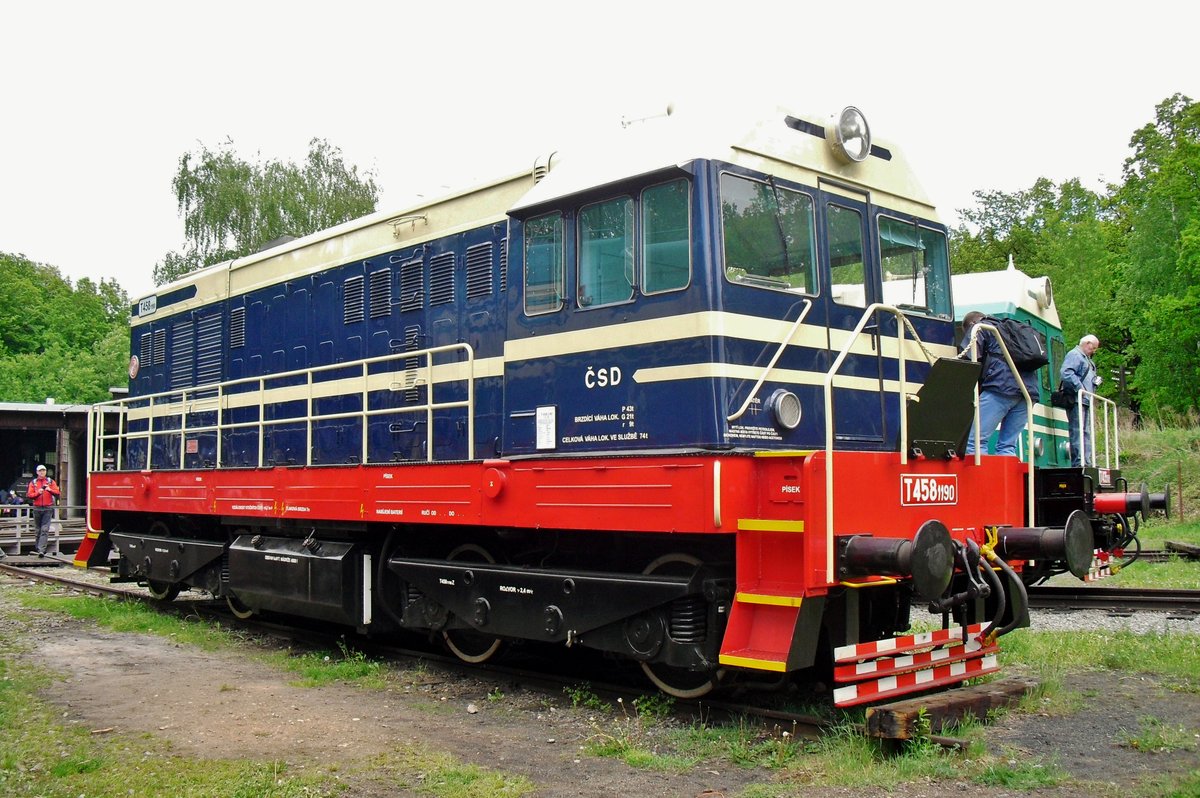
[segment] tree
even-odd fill
[[[107,387],[125,384],[129,354],[128,297],[116,283],[106,279],[97,284],[85,277],[74,286],[54,267],[35,263],[21,256],[0,253],[0,283],[7,287],[0,295],[0,400],[38,403],[51,396],[64,403],[84,403],[109,399]]]
[[[1147,400],[1149,412],[1194,410],[1200,407],[1200,317],[1196,308],[1200,297],[1200,105],[1179,93],[1157,105],[1155,121],[1134,132],[1130,144],[1133,154],[1125,161],[1124,183],[1116,197],[1126,244],[1121,279],[1121,301],[1130,316],[1135,364],[1133,387]]]
[[[951,233],[952,254],[955,273],[1002,269],[1011,255],[1020,269],[1034,276],[1049,275],[1055,288],[1056,301],[1067,339],[1091,332],[1108,341],[1124,338],[1120,311],[1115,311],[1114,218],[1109,199],[1083,187],[1076,178],[1058,185],[1041,177],[1029,189],[1009,194],[997,191],[975,191],[977,207],[961,211],[965,223]]]
[[[374,212],[379,193],[371,170],[359,176],[357,167],[344,164],[341,151],[322,139],[311,139],[308,154],[302,166],[277,160],[248,162],[234,152],[232,140],[227,139],[213,151],[201,143],[199,151],[181,155],[173,186],[184,224],[186,241],[182,251],[166,253],[154,269],[154,280],[159,286],[201,267],[258,251],[267,243],[285,236],[302,236]]]

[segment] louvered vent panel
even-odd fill
[[[246,312],[245,306],[231,309],[230,316],[230,348],[237,348],[244,347],[245,343],[245,334]]]
[[[152,365],[164,365],[166,357],[166,329],[159,329],[154,331],[153,335],[152,358]]]
[[[419,399],[419,391],[416,385],[420,358],[405,358],[404,386],[406,403],[416,403]],[[421,328],[418,324],[406,327],[404,331],[406,351],[414,351],[419,348],[421,337]]]
[[[455,300],[454,278],[455,256],[454,252],[446,252],[431,258],[430,263],[430,306],[450,303]]]
[[[360,275],[346,280],[344,284],[344,325],[364,321],[364,279]]]
[[[193,366],[194,362],[194,336],[192,323],[190,319],[173,324],[171,343],[172,347],[170,373],[170,387],[188,387],[191,383]]]
[[[489,242],[469,247],[466,253],[467,293],[468,298],[486,296],[492,293],[493,283],[492,273],[493,245]]]
[[[219,382],[221,378],[222,352],[221,319],[220,314],[213,314],[198,320],[196,355],[196,385]]]
[[[141,366],[150,366],[153,364],[152,355],[152,335],[149,331],[141,335],[139,351],[139,361]]]
[[[370,318],[379,318],[389,315],[391,311],[392,292],[391,271],[383,268],[370,274]]]
[[[419,258],[402,263],[400,267],[400,307],[402,312],[421,309],[424,303],[424,284],[423,261]]]
[[[506,292],[507,286],[507,252],[508,238],[503,238],[500,244],[500,292]]]

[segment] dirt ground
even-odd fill
[[[13,606],[12,583],[0,578],[0,621],[29,645],[26,656],[64,677],[46,699],[62,707],[64,721],[134,737],[146,733],[168,741],[173,751],[185,756],[284,761],[294,770],[339,771],[354,796],[403,795],[385,773],[364,769],[369,758],[413,744],[454,755],[459,761],[526,776],[538,786],[538,798],[637,796],[641,798],[734,797],[751,784],[773,784],[779,774],[765,769],[745,769],[723,762],[707,762],[683,774],[656,773],[585,753],[583,747],[599,728],[585,710],[572,709],[565,697],[532,692],[480,678],[449,675],[431,668],[382,692],[343,685],[309,689],[288,685],[292,677],[232,652],[206,653],[156,636],[116,633],[54,615],[6,612]],[[1075,798],[1108,793],[1131,795],[1139,782],[1166,769],[1182,773],[1200,767],[1198,748],[1159,754],[1137,751],[1122,743],[1147,715],[1200,733],[1200,695],[1174,692],[1159,679],[1124,673],[1117,678],[1082,675],[1067,686],[1086,697],[1080,710],[1067,716],[1010,713],[992,727],[989,746],[1011,758],[1050,753],[1081,782],[1032,794],[955,782],[901,784],[877,791],[792,785],[807,798],[884,795],[903,798],[957,794],[991,797],[1029,795]],[[499,689],[504,698],[489,702],[488,694]]]

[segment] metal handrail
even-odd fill
[[[1105,469],[1114,467],[1112,461],[1115,455],[1115,468],[1120,470],[1120,453],[1118,411],[1118,405],[1114,400],[1080,388],[1077,392],[1075,406],[1072,411],[1079,415],[1078,421],[1082,422],[1082,401],[1085,396],[1091,399],[1093,409],[1089,422],[1092,444],[1090,466],[1096,467],[1096,417],[1095,408],[1098,400],[1104,408],[1103,416],[1104,450]],[[1079,443],[1081,455],[1080,459],[1081,465],[1089,465],[1086,458],[1087,452],[1084,446],[1084,431],[1083,424],[1079,422],[1080,439]],[[1110,413],[1113,442],[1112,448],[1115,452],[1110,451],[1109,441]],[[1072,448],[1076,445],[1076,441],[1071,441]]]
[[[731,423],[737,421],[746,411],[787,347],[812,307],[812,301],[804,298],[803,302],[805,306],[793,323],[787,334],[780,342],[779,346],[770,361],[763,370],[754,386],[741,406],[737,411],[727,417],[727,421]]]
[[[897,357],[899,381],[900,411],[900,443],[901,465],[907,465],[908,445],[907,415],[904,405],[904,398],[907,393],[904,329],[908,330],[931,365],[935,360],[905,314],[897,308],[880,303],[873,303],[865,309],[862,316],[825,376],[824,391],[826,429],[826,524],[827,582],[834,582],[833,487],[834,480],[833,457],[834,423],[832,392],[834,378],[869,320],[878,312],[889,312],[898,319],[896,338],[898,346]]]
[[[978,361],[978,333],[980,329],[991,331],[1001,350],[1026,404],[1027,418],[1025,431],[1028,437],[1027,456],[1027,517],[1031,523],[1034,518],[1035,498],[1035,441],[1033,401],[999,331],[994,325],[981,321],[972,326],[968,347],[972,361]],[[973,433],[975,441],[975,450],[974,459],[975,465],[980,465],[982,452],[980,433],[980,420],[978,411],[979,399],[979,384],[977,383],[974,390],[975,411],[973,423]]]
[[[94,405],[89,415],[88,460],[90,471],[105,470],[102,460],[106,442],[116,442],[116,466],[122,465],[124,452],[131,441],[147,441],[146,471],[157,465],[152,461],[155,438],[179,435],[179,465],[171,468],[184,468],[188,435],[216,433],[216,459],[213,468],[222,464],[223,432],[255,427],[258,440],[257,467],[264,467],[266,431],[271,427],[304,423],[306,444],[305,465],[312,465],[313,424],[350,417],[362,419],[361,462],[369,462],[368,419],[374,416],[425,413],[427,434],[426,461],[433,461],[435,411],[458,408],[467,408],[467,451],[473,456],[475,447],[474,414],[474,350],[469,344],[458,343],[334,364],[257,376],[109,401]],[[424,357],[424,383],[428,388],[424,402],[406,407],[369,408],[369,395],[382,389],[371,384],[390,372],[372,370],[372,366]],[[362,406],[359,410],[313,415],[318,383],[314,377],[325,373],[358,371],[338,379],[355,381]],[[452,352],[459,352],[463,358],[443,366],[463,366],[465,373],[442,382],[466,382],[466,399],[442,402],[435,401],[435,357]],[[265,409],[269,404],[303,400],[305,412],[267,420]],[[226,422],[227,411],[236,406],[257,407],[257,418],[249,421]],[[188,415],[200,412],[216,412],[216,423],[188,427]],[[117,432],[110,433],[105,430],[104,415],[115,412],[119,415]],[[145,418],[146,430],[129,430],[130,421]],[[280,394],[298,389],[305,395],[283,398]],[[179,419],[177,429],[163,426],[170,419]],[[296,385],[267,386],[296,378]],[[244,400],[257,393],[257,404]],[[351,395],[348,390],[330,396]],[[234,391],[248,385],[252,390]]]
[[[36,539],[37,530],[32,515],[33,506],[24,504],[19,505],[0,505],[0,550],[7,555],[19,555],[23,546],[32,546]],[[49,554],[60,554],[60,543],[81,540],[85,532],[86,506],[60,504],[53,507],[55,512],[51,522],[48,540]]]

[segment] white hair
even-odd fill
[[[1099,341],[1097,337],[1091,334],[1087,334],[1082,337],[1079,342],[1080,347],[1086,343],[1092,343],[1098,346],[1099,345]]]

